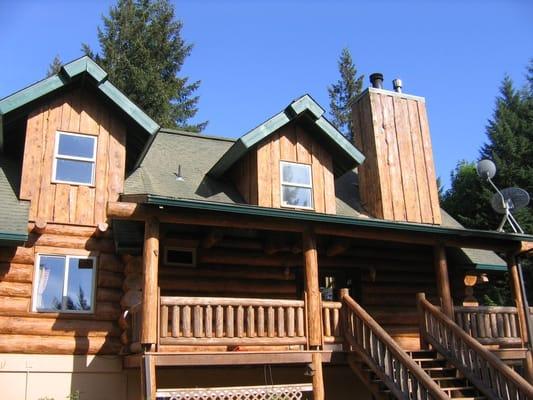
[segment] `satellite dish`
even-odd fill
[[[511,213],[519,209],[526,207],[529,203],[530,197],[527,191],[517,187],[511,187],[503,189],[498,193],[494,194],[491,200],[491,205],[494,210],[498,213],[502,214],[506,214],[507,210]]]
[[[479,176],[484,179],[491,179],[495,176],[496,172],[496,167],[494,163],[490,160],[486,159],[479,161],[476,168],[478,176]]]
[[[491,205],[495,212],[505,215],[504,216],[498,228],[499,231],[503,231],[503,227],[508,221],[515,233],[519,232],[524,233],[512,213],[513,212],[527,206],[530,200],[528,192],[520,188],[515,187],[511,187],[500,190],[494,194],[491,200]]]

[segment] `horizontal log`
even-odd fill
[[[133,290],[142,290],[143,284],[143,276],[140,274],[129,274],[124,278],[122,288],[125,292]]]
[[[124,265],[120,258],[113,254],[105,253],[101,253],[99,256],[99,269],[108,271],[112,272],[123,273],[124,271]]]
[[[295,285],[289,282],[271,281],[247,281],[224,279],[219,280],[209,279],[194,279],[167,280],[162,280],[159,282],[161,290],[177,290],[187,292],[193,292],[202,291],[207,292],[214,291],[226,293],[269,293],[275,291],[281,293],[295,293],[296,289]]]
[[[482,344],[487,345],[494,345],[513,346],[522,345],[522,341],[520,337],[510,338],[482,338],[471,335],[473,337],[479,342]]]
[[[516,314],[517,312],[516,307],[496,306],[485,306],[467,307],[457,306],[453,308],[456,313],[484,314],[503,313]]]
[[[96,298],[97,302],[120,302],[121,299],[124,293],[120,290],[105,288],[98,288],[96,292]]]
[[[362,274],[361,279],[362,282],[370,282],[373,284],[392,283],[397,285],[402,284],[426,284],[424,285],[432,284],[436,287],[436,279],[434,275],[423,271],[417,271],[413,273],[413,271],[393,271],[395,272],[388,271],[376,270],[375,279],[374,281],[370,275],[371,274]]]
[[[259,240],[243,238],[225,238],[219,242],[216,247],[223,248],[243,249],[250,250],[263,250],[263,243]]]
[[[414,299],[418,291],[423,290],[433,294],[436,290],[436,288],[429,287],[425,284],[415,284],[413,283],[408,286],[406,285],[399,285],[392,283],[388,284],[384,283],[381,284],[375,283],[371,284],[362,285],[363,297],[367,294],[373,293],[386,294],[403,294],[412,295]]]
[[[119,353],[122,347],[119,338],[103,337],[80,337],[58,336],[28,335],[3,335],[0,341],[0,353],[48,354],[73,354],[77,355],[96,354],[110,355]]]
[[[225,266],[211,266],[199,267],[194,269],[162,267],[159,270],[160,277],[170,278],[179,277],[191,277],[214,278],[229,278],[252,279],[286,280],[295,280],[295,274],[289,270],[288,272],[275,268],[263,267],[259,269],[248,267],[227,265]]]
[[[161,296],[161,305],[207,305],[215,306],[219,305],[226,306],[230,305],[235,306],[241,305],[244,306],[261,306],[266,307],[270,306],[275,307],[304,307],[304,300],[284,300],[249,298],[226,298],[216,297],[218,298],[210,297],[171,297]]]
[[[22,335],[29,334],[34,335],[57,336],[77,336],[82,337],[91,336],[114,336],[118,337],[120,334],[120,330],[116,322],[108,321],[68,320],[63,319],[47,318],[21,317],[10,317],[0,316],[0,334],[9,334]]]
[[[21,282],[32,283],[33,265],[27,264],[8,263],[4,262],[5,263],[0,263],[0,280],[8,282]]]
[[[123,285],[124,280],[124,276],[122,274],[106,271],[99,271],[98,276],[98,287],[102,287],[111,288],[121,289]]]
[[[160,345],[188,345],[199,346],[203,345],[216,346],[228,345],[226,346],[239,345],[254,345],[258,346],[265,345],[301,345],[306,344],[306,337],[294,337],[272,338],[248,338],[244,337],[226,338],[185,338],[187,337],[179,338],[168,337],[164,338],[160,338]]]
[[[53,234],[48,234],[46,233],[41,235],[31,234],[29,236],[28,242],[35,246],[44,246],[71,249],[84,249],[88,251],[97,251],[111,253],[115,251],[114,243],[111,239],[101,238],[72,236]]]
[[[112,238],[112,230],[110,229],[105,230],[105,232],[99,232],[98,227],[93,227],[73,225],[57,224],[47,223],[43,233],[57,235],[75,236],[88,237],[102,235],[99,237],[105,237]],[[28,225],[28,231],[30,232],[34,230],[35,223],[31,221]]]
[[[0,248],[0,262],[6,262],[26,264],[34,265],[35,260],[34,255],[34,249],[26,247],[18,247],[14,248]]]
[[[31,283],[8,282],[0,281],[0,296],[13,297],[31,297],[32,286]]]
[[[9,314],[12,313],[27,313],[30,308],[30,298],[14,297],[4,296],[0,296],[0,312]]]

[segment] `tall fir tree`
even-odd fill
[[[500,92],[496,100],[494,113],[486,128],[487,141],[480,150],[480,159],[487,158],[493,160],[497,168],[497,173],[493,180],[498,187],[519,186],[533,195],[533,119],[533,60],[528,64],[527,84],[520,90],[516,89],[510,77],[505,77],[500,87]],[[497,227],[501,217],[492,210],[489,202],[494,192],[490,187],[477,176],[474,163],[460,162],[451,177],[451,188],[445,193],[442,207],[467,227],[493,230]],[[533,203],[514,214],[519,223],[526,233],[533,234]],[[511,304],[510,293],[506,288],[500,288],[493,286],[484,300],[489,304],[498,303]],[[529,301],[533,303],[533,265],[527,259],[524,263],[524,272]]]
[[[190,124],[189,120],[195,116],[198,110],[198,97],[195,93],[199,87],[200,81],[190,83],[187,77],[178,76],[186,58],[191,53],[192,45],[185,42],[181,36],[183,23],[175,18],[174,6],[167,0],[118,0],[118,3],[110,8],[109,16],[103,16],[103,27],[98,27],[98,35],[101,53],[96,53],[86,44],[82,44],[82,51],[96,60],[108,73],[111,81],[133,101],[162,126],[197,131],[203,130],[208,122]]]
[[[58,73],[60,70],[62,66],[62,62],[59,55],[56,55],[53,60],[49,65],[47,72],[47,77],[49,77]]]
[[[330,107],[331,123],[352,143],[354,143],[353,132],[351,118],[351,102],[357,95],[361,93],[363,83],[364,75],[357,76],[357,70],[354,64],[349,50],[345,47],[341,53],[338,63],[338,67],[340,75],[340,79],[335,83],[328,87],[328,92],[330,100]]]

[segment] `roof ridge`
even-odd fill
[[[205,139],[225,141],[234,142],[238,139],[220,136],[212,135],[182,130],[169,128],[160,128],[159,132],[170,134],[199,138]]]

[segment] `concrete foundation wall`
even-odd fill
[[[0,354],[0,399],[19,400],[62,400],[79,390],[81,400],[140,400],[140,376],[139,369],[123,369],[121,356],[78,356],[54,355]],[[294,383],[303,383],[310,382],[311,378],[304,375],[305,366],[301,366],[199,367],[187,367],[157,368],[157,386],[161,388],[235,386]],[[327,400],[341,400],[353,395],[362,400],[370,399],[370,393],[347,366],[324,366],[324,377]]]

